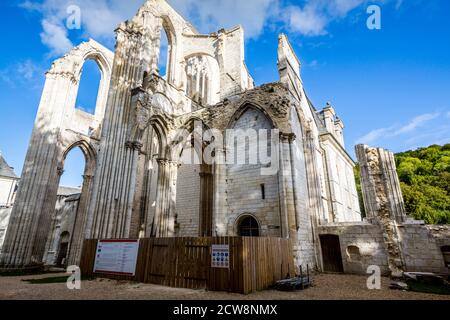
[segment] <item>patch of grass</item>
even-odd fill
[[[430,284],[423,283],[416,281],[407,281],[408,286],[410,291],[425,293],[435,294],[442,295],[450,295],[450,288],[445,286],[441,286]]]
[[[35,275],[41,275],[49,273],[47,272],[46,272],[41,269],[30,269],[28,270],[15,270],[0,272],[0,277],[17,277]]]
[[[54,277],[53,277],[38,279],[29,279],[23,280],[21,281],[27,282],[33,284],[51,284],[62,283],[66,283],[69,277],[69,275],[66,276]],[[93,277],[82,277],[81,280],[84,281],[90,281],[96,279]]]

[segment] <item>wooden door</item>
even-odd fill
[[[322,249],[323,265],[324,272],[340,273],[344,273],[340,244],[339,237],[335,235],[320,235],[321,249]]]

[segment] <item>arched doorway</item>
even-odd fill
[[[181,133],[178,144],[174,147],[175,159],[178,159],[176,201],[177,221],[177,236],[198,236],[205,237],[212,236],[213,232],[213,199],[214,195],[213,186],[213,166],[204,162],[203,152],[207,145],[202,139],[201,131],[207,129],[202,122],[193,120],[186,126],[185,131]]]
[[[246,216],[242,218],[241,218],[238,224],[238,230],[239,236],[246,237],[259,237],[260,235],[260,229],[259,224],[255,218],[251,216]]]
[[[335,235],[320,235],[320,239],[322,252],[323,264],[323,271],[326,272],[339,273],[343,273],[344,271],[341,250],[339,236]]]
[[[60,237],[60,243],[58,249],[58,255],[56,261],[56,266],[61,267],[66,267],[67,265],[67,258],[70,240],[70,236],[69,232],[63,232]]]
[[[66,259],[68,264],[77,264],[81,256],[81,251],[85,235],[87,212],[92,186],[93,175],[95,168],[96,154],[94,149],[89,142],[82,140],[74,143],[68,147],[64,153],[60,164],[58,168],[59,178],[59,189],[63,190],[67,188],[76,190],[75,192],[80,194],[77,206],[75,210],[67,210],[73,215],[67,218],[67,222],[70,232],[70,241],[67,242],[67,250]]]

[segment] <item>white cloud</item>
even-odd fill
[[[30,60],[26,60],[26,61],[18,63],[16,66],[16,68],[18,75],[22,76],[25,80],[32,80],[36,75],[37,74],[41,72],[41,69],[37,66]]]
[[[439,113],[434,113],[430,114],[425,114],[418,116],[413,119],[407,124],[397,130],[396,134],[400,134],[407,133],[413,131],[425,123],[430,121],[436,118],[441,114]]]
[[[317,36],[327,34],[327,28],[330,23],[336,20],[344,18],[352,11],[361,6],[369,4],[368,0],[306,0],[302,6],[297,5],[288,8],[285,11],[284,19],[288,29],[293,32],[308,36]],[[370,3],[383,3],[391,0],[373,0]]]
[[[375,129],[371,131],[365,135],[356,140],[356,144],[370,144],[391,138],[410,133],[415,133],[418,129],[422,127],[427,123],[439,117],[442,114],[438,112],[436,113],[429,113],[420,115],[410,120],[408,123],[400,125],[395,125],[387,128],[383,128]]]
[[[285,12],[287,16],[287,22],[289,27],[291,31],[305,35],[312,36],[322,35],[326,33],[325,28],[327,24],[327,19],[324,15],[319,12],[312,6],[305,6],[303,9],[296,6],[292,6],[287,8]]]
[[[66,26],[66,22],[69,16],[66,9],[73,4],[81,8],[81,24],[86,37],[90,37],[95,38],[101,41],[112,42],[114,39],[114,31],[120,22],[124,21],[132,17],[143,3],[143,0],[94,0],[45,0],[41,3],[30,1],[24,2],[19,6],[29,11],[36,11],[41,13],[43,30],[41,37],[42,43],[46,45],[51,51],[51,55],[56,56],[66,53],[73,45],[69,38],[69,32]]]
[[[12,88],[24,86],[30,87],[34,88],[42,80],[44,73],[43,69],[39,66],[35,64],[30,60],[25,60],[13,64],[0,71],[0,81]]]
[[[237,0],[169,0],[173,7],[184,16],[193,21],[198,29],[205,33],[216,31],[222,27],[229,28],[239,24],[243,24],[247,38],[255,38],[260,35],[269,19],[273,17],[278,9],[278,0],[249,0],[245,1]],[[51,21],[53,26],[63,28],[67,17],[67,6],[76,5],[80,7],[83,30],[91,37],[103,40],[113,40],[115,29],[119,23],[133,17],[145,1],[140,0],[45,0],[40,3],[28,0],[19,6],[30,11],[39,11],[43,16],[43,20]],[[64,46],[68,40],[67,35],[65,40],[58,38]],[[51,48],[58,49],[53,41]],[[58,36],[62,35],[58,31]]]
[[[378,140],[387,134],[392,129],[384,128],[379,128],[381,129],[376,129],[371,131],[356,141],[357,144],[369,144],[373,142]]]
[[[72,42],[68,39],[67,30],[63,27],[57,23],[53,23],[45,19],[42,22],[43,31],[40,35],[42,43],[46,45],[51,51],[52,56],[62,55],[70,50],[73,46]]]
[[[319,36],[327,33],[327,27],[332,21],[346,17],[351,11],[369,2],[366,0],[304,0],[302,4],[286,5],[286,0],[168,0],[175,9],[192,22],[201,32],[206,33],[216,31],[222,27],[227,28],[242,24],[245,30],[246,37],[256,39],[263,33],[266,26],[276,24],[290,32],[310,36]],[[53,55],[61,54],[71,43],[64,21],[68,18],[67,9],[69,5],[78,5],[81,10],[82,27],[86,37],[91,37],[110,45],[114,43],[114,30],[120,22],[131,19],[145,0],[43,0],[42,2],[27,0],[19,6],[30,11],[39,11],[42,15],[42,23],[43,27],[42,42],[49,47]],[[395,0],[374,0],[370,2],[384,3]]]
[[[247,38],[256,38],[261,35],[266,24],[275,17],[278,11],[279,0],[248,0],[244,1],[240,0],[169,0],[173,7],[180,11],[181,14],[193,21],[200,31],[207,33],[214,31],[222,27],[229,28],[240,24],[244,27]]]

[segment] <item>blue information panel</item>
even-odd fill
[[[230,250],[229,245],[212,245],[212,260],[211,258],[213,268],[224,268],[228,269],[230,266]]]

